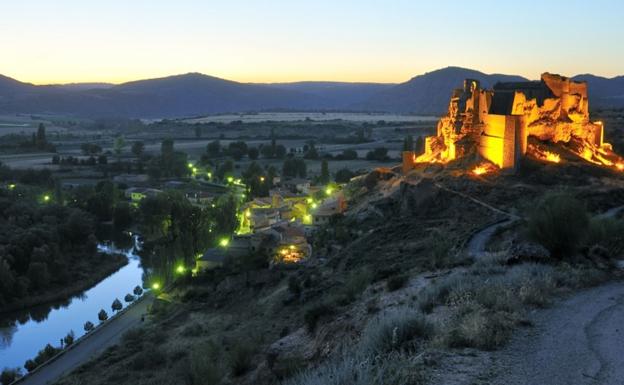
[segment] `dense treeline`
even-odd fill
[[[77,278],[73,275],[76,265],[87,262],[95,256],[97,241],[94,234],[95,220],[91,215],[81,209],[61,206],[41,198],[41,193],[25,186],[17,186],[12,188],[0,189],[0,306],[26,297],[43,293],[52,287],[66,285]]]
[[[184,195],[177,191],[168,191],[159,195],[143,199],[139,206],[139,229],[145,242],[141,253],[143,265],[151,270],[151,275],[167,283],[172,277],[176,266],[194,266],[195,256],[210,247],[214,246],[220,237],[230,237],[239,224],[236,215],[239,203],[235,195],[229,194],[222,196],[215,202],[214,207],[200,207],[192,205]]]

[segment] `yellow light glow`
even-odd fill
[[[544,159],[547,161],[555,163],[559,163],[561,161],[560,156],[559,154],[554,153],[547,151],[545,151],[546,158]]]
[[[176,272],[179,274],[183,274],[185,271],[185,267],[182,265],[180,265],[176,268]]]
[[[15,189],[16,185],[14,184],[10,184],[9,183],[8,188],[12,190]]]
[[[295,248],[295,246],[294,245],[290,245],[289,248],[290,250],[294,250]]]
[[[265,177],[264,176],[260,176],[259,180],[260,178],[260,182],[264,182],[265,181]]]
[[[621,162],[616,164],[616,168],[621,171],[624,171],[624,162]]]
[[[207,174],[208,178],[212,178],[212,173],[211,172],[207,172]]]
[[[188,168],[193,168],[194,164],[193,166],[193,163],[188,163]]]
[[[219,241],[219,245],[222,247],[227,247],[229,244],[229,239],[225,238],[224,238]]]
[[[157,282],[156,282],[152,284],[152,289],[154,290],[158,290],[160,288],[160,284]]]
[[[44,201],[47,202],[50,200],[50,196],[48,195],[44,195],[43,198]]]
[[[252,217],[251,216],[251,212],[249,209],[245,211],[245,216],[248,218]]]
[[[307,214],[305,215],[304,216],[304,222],[305,224],[309,224],[312,222],[312,218],[311,215]]]
[[[232,183],[234,180],[234,178],[230,176],[228,178],[227,176],[227,181],[228,183]]]
[[[331,195],[333,191],[334,190],[330,187],[327,187],[326,192],[327,195]]]
[[[192,170],[193,173],[197,173],[197,168],[195,167],[193,167]]]
[[[318,203],[312,203],[311,207],[314,209],[316,209],[318,205],[316,204]]]
[[[309,198],[306,199],[307,203],[310,204],[314,202],[314,201],[313,199],[309,197]]]
[[[487,173],[487,169],[483,166],[477,166],[472,170],[473,174],[478,175],[482,175],[486,173]]]

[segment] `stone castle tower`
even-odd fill
[[[425,154],[415,157],[413,152],[404,152],[403,157],[403,167],[405,171],[411,169],[416,162],[439,162],[444,163],[476,152],[478,156],[493,163],[502,169],[515,168],[520,157],[526,154],[528,136],[534,136],[541,140],[556,142],[569,142],[573,137],[592,147],[601,147],[603,143],[603,127],[600,122],[590,123],[586,82],[573,81],[563,76],[546,73],[541,76],[541,81],[498,83],[490,90],[481,89],[478,80],[466,79],[462,88],[455,89],[452,94],[447,114],[440,119],[437,126],[437,135],[425,138]]]

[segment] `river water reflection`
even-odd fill
[[[111,307],[112,302],[117,298],[126,306],[124,299],[125,294],[132,293],[134,287],[142,284],[143,270],[140,263],[140,258],[132,247],[126,250],[117,249],[112,243],[98,245],[99,250],[107,252],[118,252],[124,254],[128,257],[128,264],[106,278],[90,289],[61,303],[36,307],[17,313],[5,316],[0,316],[0,370],[6,367],[20,367],[24,371],[23,366],[26,360],[34,358],[39,350],[49,343],[59,347],[61,339],[72,329],[78,338],[85,334],[83,327],[87,320],[97,325],[99,321],[97,315],[100,309],[105,309],[110,316],[112,312]]]

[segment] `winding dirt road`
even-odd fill
[[[624,385],[624,282],[613,282],[608,284],[584,291],[549,309],[537,312],[532,317],[535,326],[517,334],[509,345],[502,351],[490,383],[495,385]]]

